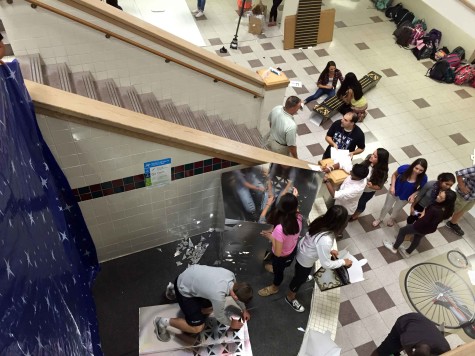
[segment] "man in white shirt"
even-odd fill
[[[285,106],[280,105],[275,107],[271,112],[268,117],[270,128],[269,138],[267,144],[268,148],[273,152],[291,156],[298,159],[296,143],[297,126],[294,120],[293,116],[297,113],[301,106],[301,100],[295,96],[290,96],[286,101]]]
[[[336,191],[331,182],[325,177],[323,181],[326,185],[331,195],[335,200],[335,204],[344,206],[347,209],[350,216],[356,211],[358,202],[367,184],[367,177],[369,172],[368,167],[361,164],[355,164],[352,169],[349,176],[342,183],[339,190]]]

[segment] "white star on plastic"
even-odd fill
[[[40,176],[42,186],[47,189],[48,189],[47,184],[48,179],[47,181],[47,179]]]
[[[14,278],[15,276],[10,267],[9,263],[10,262],[5,259],[4,260],[6,265],[7,275],[8,280],[10,279],[10,275],[12,275]]]
[[[53,260],[56,261],[54,254],[54,252],[55,251],[51,250],[51,255]]]
[[[38,343],[38,347],[40,348],[44,348],[44,347],[41,342],[41,339],[39,334],[38,332],[38,336],[35,337]]]
[[[12,221],[13,220],[9,219],[9,226],[12,227],[13,227]]]
[[[33,266],[31,262],[30,257],[28,253],[29,252],[24,251],[25,254],[27,259],[27,265],[29,266]]]
[[[60,232],[59,235],[60,233],[60,238],[62,242],[66,240],[70,240],[67,238],[66,232]]]
[[[35,222],[31,211],[29,214],[28,212],[28,216],[30,220],[30,225],[33,225]]]
[[[48,311],[50,308],[50,304],[49,297],[47,296],[45,296],[45,299],[48,307]]]
[[[43,222],[46,223],[45,216],[43,211],[41,211],[41,214]]]
[[[13,80],[17,81],[16,74],[15,76],[16,73],[17,72],[10,69],[7,67],[8,68],[10,73],[8,77],[6,78],[9,79],[15,79]]]
[[[71,206],[67,204],[66,203],[66,207],[63,209],[65,210],[69,212],[70,212],[70,211],[72,207],[73,206]]]
[[[84,253],[84,255],[88,257],[90,254],[90,253],[87,249]]]
[[[16,171],[15,166],[13,162],[14,161],[11,161],[12,173],[15,174],[16,174]]]
[[[35,170],[32,163],[32,159],[30,157],[29,162],[29,164],[32,170],[33,168],[34,172]]]
[[[45,168],[46,171],[49,171],[49,167],[46,162],[43,162],[43,164]]]

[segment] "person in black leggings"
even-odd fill
[[[278,10],[279,5],[282,3],[282,0],[273,0],[273,4],[271,9],[270,12],[269,21],[268,26],[274,26],[276,25]]]

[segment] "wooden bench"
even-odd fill
[[[314,111],[322,117],[321,125],[325,121],[335,115],[343,104],[343,100],[339,98],[335,95],[321,104],[319,104],[314,107]],[[363,93],[365,93],[372,88],[378,83],[382,76],[372,71],[366,75],[359,80],[362,86]]]

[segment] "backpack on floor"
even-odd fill
[[[430,30],[427,35],[433,42],[437,49],[441,44],[442,32],[434,28]]]
[[[404,6],[400,3],[397,4],[397,5],[390,7],[387,8],[385,12],[385,16],[391,19],[393,18],[395,14],[399,9],[403,7]]]
[[[398,25],[405,21],[411,21],[412,24],[413,19],[414,21],[415,16],[412,12],[408,11],[400,18],[399,18],[395,21],[396,25]]]
[[[471,85],[474,89],[475,87],[475,72],[474,73],[474,77],[471,83]],[[475,71],[475,69],[473,70]]]
[[[431,56],[431,59],[436,60],[436,61],[440,59],[445,58],[450,52],[450,51],[447,47],[444,47],[440,48],[434,53],[434,57],[432,58]]]
[[[472,81],[474,77],[474,70],[470,64],[460,65],[455,71],[455,75],[454,82],[457,85],[462,85],[464,84]]]
[[[397,44],[403,47],[408,47],[411,41],[413,30],[410,23],[408,21],[408,25],[402,26],[396,29],[396,30],[393,34],[395,35],[396,39],[396,44]]]
[[[397,24],[399,23],[402,18],[409,10],[408,10],[401,5],[399,8],[395,9],[395,10],[392,15],[392,17],[390,21],[394,22]]]
[[[456,68],[460,65],[461,61],[461,59],[457,53],[452,53],[443,58],[445,59],[444,60],[448,62],[450,66],[451,67],[455,69]]]
[[[431,77],[429,78],[442,82],[451,83],[454,81],[451,78],[453,74],[453,69],[451,69],[450,64],[445,60],[443,59],[438,61],[427,71],[426,76]]]
[[[433,43],[431,39],[425,36],[421,39],[417,41],[416,45],[417,46],[412,49],[412,52],[417,59],[418,60],[430,58],[436,50],[436,48]]]
[[[413,29],[410,42],[411,45],[416,46],[419,40],[420,40],[424,37],[425,33],[421,24],[417,24]]]
[[[378,1],[373,1],[375,2],[375,6],[378,10],[383,11],[389,8],[392,2],[392,0],[376,0]]]
[[[462,60],[466,59],[465,58],[465,51],[463,47],[459,46],[455,48],[451,53],[452,54],[457,54],[460,58]]]
[[[424,19],[419,19],[416,17],[415,17],[412,23],[414,27],[415,26],[418,24],[420,24],[425,32],[426,30],[427,32],[427,25]]]

